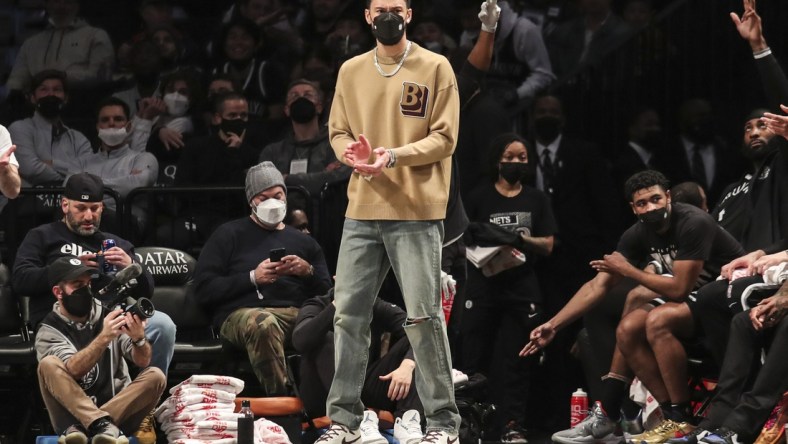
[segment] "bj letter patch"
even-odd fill
[[[423,118],[426,116],[428,100],[429,100],[429,90],[427,86],[409,82],[403,82],[402,95],[400,105],[401,111],[404,116]]]

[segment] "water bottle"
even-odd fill
[[[249,400],[243,400],[241,406],[240,412],[241,416],[237,419],[238,436],[237,434],[237,444],[253,444],[254,440],[254,415],[251,409]]]
[[[572,395],[570,403],[571,414],[570,419],[570,427],[574,427],[585,419],[588,415],[588,398],[587,393],[580,388],[578,388]]]

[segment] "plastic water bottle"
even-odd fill
[[[254,440],[254,415],[251,409],[250,402],[249,400],[242,400],[242,406],[239,413],[242,415],[237,420],[238,431],[237,440],[237,444],[253,444]]]
[[[588,398],[587,393],[580,388],[578,388],[572,395],[570,403],[571,414],[570,419],[570,427],[574,427],[585,419],[588,415]]]

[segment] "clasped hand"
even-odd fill
[[[788,308],[788,299],[784,296],[772,296],[761,301],[754,307],[750,311],[749,315],[752,323],[755,330],[761,330],[772,327],[781,321],[788,313],[785,308]]]
[[[343,155],[346,162],[354,167],[354,172],[364,175],[369,175],[374,177],[380,175],[390,159],[388,151],[383,147],[378,147],[373,150],[367,138],[363,134],[359,134],[359,141],[348,143]],[[372,154],[376,156],[375,161],[370,164],[369,161]]]

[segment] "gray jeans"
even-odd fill
[[[335,344],[335,374],[327,402],[327,411],[331,420],[357,430],[361,422],[364,407],[360,399],[367,365],[373,302],[387,273],[391,267],[401,287],[408,317],[405,330],[413,350],[416,363],[415,385],[423,405],[428,430],[442,430],[457,433],[460,423],[460,418],[455,402],[451,371],[452,367],[444,319],[440,303],[440,272],[443,229],[441,221],[363,221],[346,219],[338,259],[335,292],[336,313],[334,320]]]

